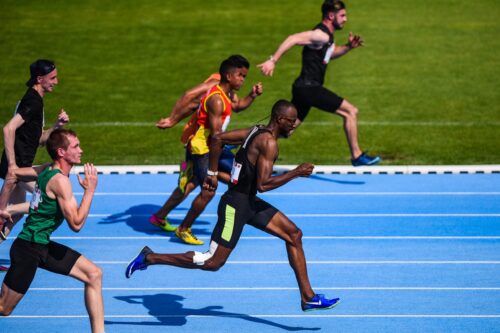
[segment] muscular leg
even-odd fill
[[[177,186],[168,199],[160,209],[155,214],[158,218],[165,219],[170,212],[182,202],[183,202],[188,195],[193,191],[196,186],[196,184],[191,181],[186,184],[186,187],[184,193],[182,193],[181,189]]]
[[[158,264],[165,265],[169,265],[183,268],[194,269],[199,269],[211,271],[216,271],[224,265],[232,250],[232,249],[225,247],[221,245],[217,245],[214,253],[210,256],[207,251],[205,254],[198,253],[199,256],[203,256],[207,255],[208,259],[204,260],[203,264],[196,264],[193,259],[197,253],[192,251],[180,254],[165,254],[151,253],[146,256],[146,263],[149,265],[154,265]],[[211,243],[211,245],[215,243]]]
[[[193,201],[191,207],[180,226],[178,228],[179,231],[184,231],[191,227],[196,219],[202,213],[205,208],[215,195],[215,191],[210,191],[202,189],[201,191]]]
[[[282,213],[278,211],[267,225],[266,231],[282,239],[286,242],[286,246],[289,263],[294,271],[301,295],[302,301],[306,302],[315,294],[310,284],[307,271],[306,261],[302,245],[302,233],[300,229]]]
[[[104,332],[104,311],[102,295],[102,270],[92,262],[83,256],[80,256],[71,270],[69,275],[85,283],[85,290],[84,292],[86,308],[90,319],[92,331],[94,333],[100,333]]]
[[[11,289],[4,283],[2,285],[0,296],[0,315],[5,316],[7,316],[11,314],[13,310],[23,297],[25,295],[16,292]]]
[[[351,154],[351,158],[355,159],[360,156],[362,152],[359,146],[358,140],[357,119],[358,109],[354,106],[344,99],[338,110],[336,110],[336,114],[340,115],[343,119],[344,123],[344,129]]]

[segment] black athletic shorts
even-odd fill
[[[218,208],[218,220],[210,239],[228,248],[234,249],[242,233],[244,225],[248,224],[265,231],[268,224],[272,218],[278,211],[275,207],[257,197],[249,197],[248,195],[234,191],[227,191],[221,198]]]
[[[208,153],[201,155],[197,155],[189,153],[190,154],[185,156],[189,156],[189,159],[193,161],[193,171],[194,179],[199,186],[202,187],[203,185],[204,180],[207,176],[207,172],[209,164],[209,153]]]
[[[4,180],[6,176],[8,171],[8,161],[6,156],[5,149],[2,154],[2,157],[0,163],[0,178]],[[16,159],[16,163],[19,168],[24,167],[31,167],[33,163],[28,161],[20,161]]]
[[[4,279],[4,283],[11,289],[18,293],[25,294],[29,288],[38,267],[62,275],[68,275],[81,254],[64,245],[51,241],[47,245],[31,242],[18,238],[13,243],[10,252],[11,265]]]
[[[338,110],[344,99],[322,86],[300,86],[292,85],[292,103],[296,107],[298,114],[298,118],[301,122],[305,119],[311,107],[315,107],[326,112],[334,113]]]

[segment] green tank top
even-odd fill
[[[25,222],[22,230],[18,237],[27,241],[42,244],[48,244],[50,240],[50,235],[62,224],[64,217],[56,199],[53,199],[48,196],[46,192],[46,188],[47,184],[52,177],[59,173],[63,173],[58,169],[53,169],[47,168],[39,174],[30,204],[29,215]]]

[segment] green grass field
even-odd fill
[[[230,128],[248,126],[266,117],[277,98],[291,98],[291,84],[300,71],[300,47],[293,49],[280,60],[272,78],[263,77],[255,66],[266,59],[287,35],[312,28],[320,19],[320,1],[287,0],[221,1],[108,1],[40,1],[0,0],[0,123],[6,124],[25,89],[29,64],[37,58],[55,59],[59,71],[60,85],[45,98],[46,122],[51,123],[62,106],[71,116],[71,127],[79,134],[85,154],[84,159],[100,165],[123,164],[177,164],[184,156],[179,138],[182,125],[167,131],[156,130],[153,123],[167,115],[180,94],[218,69],[220,62],[231,54],[239,53],[247,57],[252,65],[247,81],[240,94],[246,94],[254,82],[263,81],[265,93],[249,110],[234,116]],[[347,1],[349,21],[345,29],[336,34],[337,43],[345,43],[348,31],[359,34],[366,40],[364,47],[330,63],[325,85],[359,107],[359,135],[362,148],[383,157],[385,165],[428,164],[500,164],[500,50],[500,2],[496,0]],[[313,109],[304,123],[291,138],[281,143],[279,164],[291,164],[307,161],[317,164],[349,164],[349,155],[340,117]],[[39,151],[37,162],[49,159],[44,151]]]

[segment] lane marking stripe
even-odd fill
[[[308,260],[306,264],[333,265],[408,265],[500,265],[500,261],[462,261],[458,260],[454,261],[426,260],[414,261],[409,260],[377,261],[378,260],[366,261],[316,261]],[[277,260],[275,261],[227,261],[226,264],[247,265],[255,265],[284,264],[289,265],[289,261],[283,261]],[[120,265],[125,265],[129,263],[128,261],[93,261],[97,264]]]
[[[302,239],[319,240],[399,240],[499,240],[500,236],[303,236]],[[167,235],[165,236],[109,236],[111,237],[103,236],[56,236],[50,238],[54,240],[132,240],[164,240],[174,236],[172,235]],[[243,236],[239,239],[250,240],[265,240],[282,241],[279,238],[271,236]],[[199,239],[210,239],[210,236],[200,236]],[[14,239],[14,237],[8,237],[8,239]]]
[[[192,290],[195,291],[292,291],[299,290],[298,287],[167,287],[133,288],[107,287],[103,287],[102,290],[107,291],[188,291]],[[500,291],[500,287],[467,287],[463,288],[459,287],[314,287],[318,290],[329,290],[366,291],[449,291]],[[82,291],[85,289],[77,287],[75,288],[30,288],[30,291]]]
[[[334,196],[499,196],[500,192],[271,192],[259,194],[259,196]],[[172,192],[96,192],[94,196],[169,196]],[[189,196],[196,196],[199,192],[197,191],[193,193],[190,193]],[[74,195],[82,196],[84,192],[78,192]],[[217,192],[216,196],[222,196],[223,192]]]
[[[285,214],[289,217],[500,217],[500,213],[377,213],[355,214],[351,214],[347,213],[343,214],[330,214],[326,213],[322,214]],[[122,218],[126,216],[148,217],[152,214],[133,214],[123,213],[113,214],[107,213],[109,214],[89,214],[88,217],[109,217],[118,216]],[[205,213],[200,215],[200,217],[217,217],[217,214]],[[186,214],[174,213],[169,215],[169,217],[184,217]]]
[[[456,318],[485,319],[493,319],[500,318],[500,314],[484,314],[480,315],[472,314],[441,314],[437,315],[431,314],[382,314],[378,315],[372,314],[344,315],[328,315],[284,314],[276,315],[264,314],[234,315],[221,313],[220,315],[193,315],[189,314],[181,315],[116,315],[105,315],[104,318],[148,318],[152,319],[165,318],[225,318],[229,317],[240,318],[256,317],[261,318]],[[89,317],[86,315],[12,315],[7,317],[2,317],[0,320],[25,319],[47,318],[56,319],[68,319],[72,318],[77,319]]]

